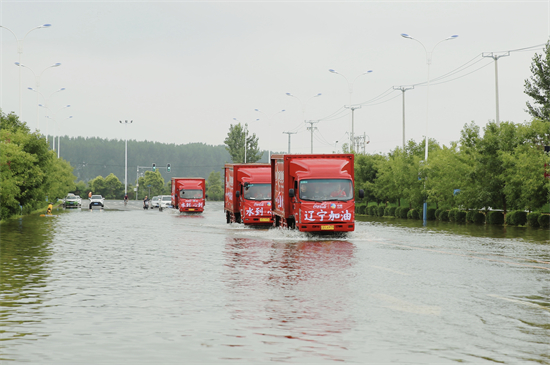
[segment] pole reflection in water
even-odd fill
[[[353,326],[353,320],[346,306],[346,300],[351,294],[347,285],[349,276],[348,269],[352,267],[355,247],[352,243],[344,241],[321,241],[277,242],[244,238],[228,238],[225,250],[227,272],[224,276],[232,320],[236,321],[235,327],[244,327],[253,331],[258,337],[257,341],[270,347],[275,360],[291,360],[305,353],[329,360],[345,360],[345,340],[334,341],[339,334],[350,331]],[[296,342],[289,343],[289,339]]]

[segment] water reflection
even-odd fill
[[[279,360],[287,360],[303,354],[314,354],[325,359],[345,360],[345,341],[334,341],[340,334],[349,332],[353,325],[352,316],[346,305],[351,294],[348,284],[350,274],[348,270],[353,266],[355,246],[351,243],[344,241],[322,241],[276,242],[258,239],[240,238],[227,238],[225,251],[227,274],[224,279],[229,295],[228,303],[232,320],[240,322],[234,326],[250,328],[264,345],[275,346]],[[290,344],[287,340],[297,340]],[[283,350],[280,345],[284,346],[287,350]]]
[[[33,328],[43,319],[42,311],[46,284],[49,274],[47,269],[52,252],[50,245],[56,228],[57,220],[35,216],[7,221],[1,225],[0,251],[0,332],[4,341],[22,338],[28,341],[37,339],[41,334],[26,331],[30,322],[34,323]],[[4,349],[7,345],[0,345]]]
[[[531,242],[546,243],[550,243],[550,231],[546,229],[527,227],[506,226],[486,224],[460,223],[436,221],[428,221],[426,228],[434,232],[449,233],[475,237],[483,237],[499,239],[500,238],[519,238]],[[401,219],[365,216],[356,216],[356,221],[369,222],[375,224],[384,224],[402,227],[415,228],[424,228],[421,220]]]

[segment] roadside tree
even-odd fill
[[[218,171],[212,171],[209,175],[206,184],[207,188],[206,192],[209,200],[218,201],[223,200],[224,194],[222,181],[221,177],[221,173]]]
[[[258,146],[258,137],[254,134],[248,133],[247,144],[246,161],[244,161],[245,135],[245,131],[242,125],[239,123],[235,125],[231,124],[226,139],[223,141],[231,157],[233,163],[241,163],[245,162],[249,163],[258,161],[262,156]]]

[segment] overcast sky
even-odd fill
[[[519,123],[530,120],[525,107],[524,81],[531,76],[530,65],[535,52],[541,53],[549,35],[549,1],[306,1],[298,2],[276,1],[158,1],[0,1],[0,25],[9,29],[0,29],[1,51],[1,76],[0,107],[6,113],[19,111],[19,53],[13,31],[22,45],[22,118],[31,128],[52,134],[56,119],[56,134],[78,136],[144,140],[181,144],[199,142],[222,145],[231,123],[247,123],[250,131],[257,134],[263,149],[286,151],[290,132],[293,153],[309,153],[311,136],[303,120],[318,121],[313,138],[313,151],[319,153],[339,151],[352,129],[349,91],[352,84],[351,105],[361,105],[355,112],[354,134],[368,137],[367,152],[387,152],[402,144],[402,93],[392,87],[417,85],[405,93],[406,139],[420,141],[428,129],[428,135],[443,144],[458,140],[464,124],[474,122],[481,127],[496,117],[494,59],[481,57],[482,53],[514,51],[498,60],[500,107],[500,120]],[[427,54],[432,52],[429,94],[426,85],[428,78]],[[119,120],[133,120],[126,133]],[[43,105],[48,98],[49,110],[37,107],[37,99]],[[49,22],[52,27],[27,31]],[[456,39],[440,42],[452,35],[459,35]],[[419,41],[403,38],[405,32]],[[33,72],[41,76],[38,87]],[[454,71],[458,71],[443,79],[435,79]],[[59,61],[62,66],[45,69]]]

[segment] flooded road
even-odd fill
[[[357,222],[356,232],[340,237],[314,237],[299,232],[274,229],[250,229],[225,223],[222,202],[208,202],[203,215],[182,215],[173,211],[142,210],[140,202],[132,202],[126,207],[119,201],[106,201],[106,210],[56,210],[57,218],[32,216],[2,224],[0,240],[1,363],[26,362],[34,364],[131,364],[235,363],[376,363],[416,364],[437,363],[521,363],[550,364],[550,246],[547,232],[540,230],[456,226],[433,223],[423,228],[421,222],[366,220]]]

